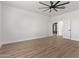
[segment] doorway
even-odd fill
[[[57,28],[58,26],[58,34],[56,35],[61,36],[63,36],[63,21],[59,21],[58,24]]]
[[[63,21],[61,21],[53,23],[53,28],[52,26],[53,30],[53,35],[59,36],[63,36]]]
[[[53,35],[57,35],[57,22],[55,23],[53,23]]]

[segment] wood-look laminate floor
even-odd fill
[[[8,57],[15,58],[30,58],[28,57],[33,58],[56,58],[54,57],[58,58],[65,57],[63,58],[73,57],[71,58],[75,57],[79,57],[79,42],[71,40],[65,39],[59,37],[55,38],[57,37],[49,37],[45,38],[37,39],[26,41],[16,43],[8,44],[4,45],[0,50],[0,57],[5,57],[3,58],[7,57],[10,58]]]

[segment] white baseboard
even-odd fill
[[[3,42],[2,44],[4,45],[5,44],[13,43],[17,42],[30,40],[42,38],[46,37],[50,37],[47,35],[43,36],[35,37],[30,38],[22,39],[14,41]]]
[[[63,39],[67,39],[75,41],[79,41],[79,39],[71,38],[72,39],[67,38],[65,38]]]
[[[79,41],[79,39],[72,39],[70,40]]]

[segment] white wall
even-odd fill
[[[52,36],[53,35],[52,31],[53,31],[52,27],[53,23],[57,22],[57,23],[61,21],[63,21],[62,17],[58,16],[56,17],[52,17],[49,22],[49,35]]]
[[[36,13],[34,13],[30,11],[25,10],[17,8],[7,5],[4,4],[3,7],[3,32],[4,36],[3,41],[2,39],[3,44],[14,42],[26,40],[38,38],[45,37],[49,36],[48,31],[48,25],[49,17],[44,16]]]
[[[50,19],[49,17],[38,14],[33,12],[17,8],[7,5],[3,4],[2,6],[3,10],[2,8],[3,13],[2,15],[3,19],[2,19],[3,21],[2,26],[3,32],[2,30],[3,36],[3,40],[1,42],[4,44],[14,42],[20,41],[33,39],[43,37],[52,36],[52,24],[55,22],[63,21],[64,25],[63,23],[63,37],[66,38],[70,38],[70,30],[69,32],[70,26],[70,21],[72,21],[72,26],[71,35],[72,39],[77,40],[79,40],[79,33],[78,29],[79,31],[79,25],[78,27],[79,23],[78,25],[79,19],[79,15],[78,17],[79,13],[79,10],[77,11],[72,12],[64,14],[59,16],[53,17]]]
[[[52,28],[52,23],[56,22],[63,21],[63,37],[66,38],[70,39],[70,31],[69,31],[71,27],[71,38],[72,40],[76,40],[79,41],[79,10],[75,11],[61,15],[57,16],[53,18],[53,16],[51,19],[49,28],[50,30],[50,35],[52,35],[52,31],[51,33],[52,29],[51,26]],[[70,27],[70,25],[71,25],[71,26]]]
[[[72,29],[71,32],[72,30],[72,37],[71,35],[72,39],[78,40],[79,42],[79,10],[70,14],[73,16],[70,16],[72,20],[71,19],[72,23],[72,27],[71,25]]]
[[[2,28],[1,24],[2,22],[1,23],[2,17],[1,19],[2,14],[1,11],[2,13],[2,9],[1,5],[2,6],[0,1],[0,46],[1,48],[1,44],[2,36],[2,31],[1,30],[2,30],[1,26]]]

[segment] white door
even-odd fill
[[[63,21],[59,21],[57,25],[58,30],[56,31],[58,31],[57,35],[62,36],[63,34]]]
[[[70,19],[64,19],[63,22],[63,37],[69,39],[71,39],[71,23]]]
[[[1,28],[2,30],[1,24],[2,26],[1,22],[2,18],[1,20],[2,13],[1,15],[1,1],[0,4],[0,48],[1,46],[1,42],[2,36],[1,31],[2,33]]]

